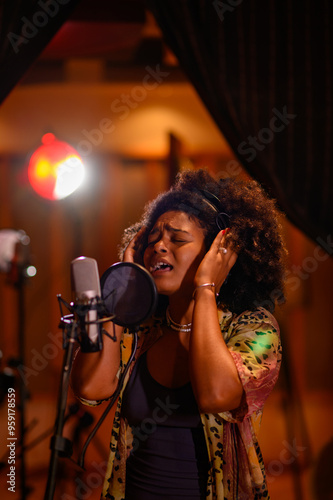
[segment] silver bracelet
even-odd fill
[[[193,300],[195,297],[195,295],[198,288],[210,286],[210,287],[214,288],[214,294],[215,292],[215,285],[216,287],[215,283],[203,283],[205,284],[198,285],[195,289],[192,296]]]

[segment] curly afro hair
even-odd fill
[[[219,231],[228,225],[230,229],[228,236],[229,243],[238,254],[238,258],[221,289],[218,299],[218,305],[223,309],[227,309],[238,314],[246,310],[253,310],[261,306],[273,312],[276,304],[284,302],[285,247],[281,235],[281,226],[279,222],[279,213],[273,200],[269,198],[256,181],[241,181],[231,178],[216,181],[206,170],[201,169],[194,171],[190,170],[179,173],[174,184],[169,191],[163,193],[146,205],[141,221],[126,230],[122,241],[121,255],[129,242],[142,226],[146,227],[140,246],[141,258],[147,245],[147,237],[159,217],[164,213],[170,211],[181,211],[187,213],[189,217],[195,219],[204,231],[206,248],[208,249]]]

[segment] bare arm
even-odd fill
[[[116,325],[115,328],[117,341],[115,342],[106,336],[103,336],[103,350],[92,353],[84,353],[79,350],[73,364],[71,376],[71,384],[74,391],[77,396],[90,400],[97,400],[109,398],[115,392],[118,382],[117,374],[120,364],[120,339],[122,334],[123,328]],[[113,336],[112,323],[108,323],[103,327]]]
[[[209,413],[216,413],[231,410],[238,407],[241,401],[243,390],[234,361],[226,345],[222,336],[219,323],[215,298],[215,290],[210,287],[198,287],[194,296],[194,305],[190,343],[189,358],[192,386],[201,411]],[[195,287],[204,283],[215,282],[218,291],[237,259],[237,254],[229,248],[227,254],[222,253],[219,249],[221,245],[226,246],[225,235],[219,233],[210,248],[199,267],[195,279]]]
[[[118,382],[117,374],[120,366],[120,341],[123,331],[123,327],[115,325],[115,331],[117,340],[115,342],[106,336],[103,337],[103,350],[93,353],[86,353],[78,352],[73,365],[71,377],[71,384],[73,389],[77,396],[90,400],[97,400],[109,398],[115,392]],[[123,261],[126,262],[133,262],[138,259],[137,254],[137,243],[144,229],[142,228],[128,246],[125,251]],[[112,323],[107,323],[104,328],[113,336],[113,327]]]
[[[234,361],[224,341],[218,320],[215,296],[210,289],[200,289],[196,295],[196,303],[194,308],[192,330],[190,342],[190,368],[192,384],[200,410],[207,413],[217,413],[234,409],[240,406],[243,390]]]

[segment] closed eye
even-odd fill
[[[190,236],[188,232],[184,230],[172,227],[168,225],[165,227],[169,234],[170,240],[173,243],[187,243],[193,239],[191,238],[190,240],[186,239],[185,240],[179,237],[180,235],[179,233],[185,234],[185,236]],[[148,246],[154,245],[159,239],[161,234],[160,230],[156,227],[151,231],[148,237]]]
[[[186,243],[189,241],[180,239],[173,238],[172,237],[171,242],[176,243]],[[148,240],[148,246],[153,245],[158,241],[158,237],[157,239]]]

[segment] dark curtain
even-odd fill
[[[333,186],[332,158],[333,138],[332,134],[333,54],[333,2],[326,0],[317,2],[289,0],[170,0],[166,1],[150,0],[148,4],[161,28],[166,42],[174,52],[187,75],[241,163],[252,176],[263,184],[292,222],[323,247],[329,254],[333,254],[332,224],[333,216],[332,204]]]
[[[68,17],[79,0],[0,0],[0,103],[4,100],[49,42],[57,31]]]
[[[258,179],[277,200],[291,221],[327,251],[333,255],[332,226],[333,213],[332,196],[332,126],[333,2],[326,0],[316,2],[292,0],[148,0],[148,4],[162,28],[165,39],[178,58],[183,68],[240,161],[254,178]],[[4,100],[70,14],[80,0],[1,0],[0,5],[0,103]]]

